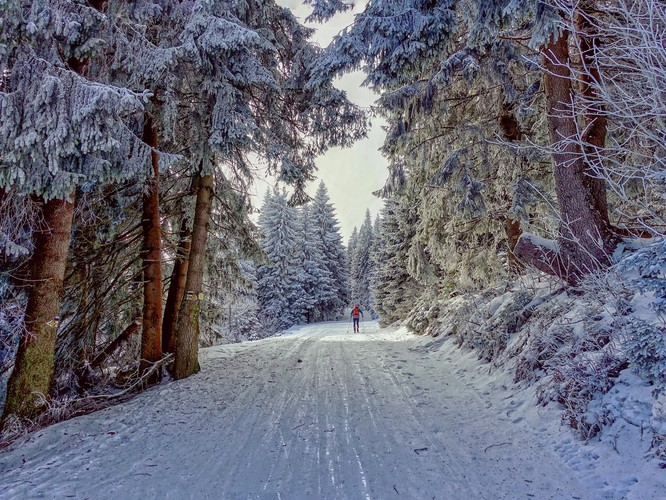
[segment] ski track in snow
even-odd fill
[[[52,426],[36,433],[0,456],[0,498],[181,499],[185,498],[368,499],[514,499],[631,498],[633,477],[617,482],[626,488],[609,488],[607,480],[593,474],[597,457],[562,452],[577,444],[560,438],[565,431],[552,424],[556,418],[534,418],[533,404],[526,395],[509,394],[499,381],[480,380],[487,368],[449,345],[439,350],[442,340],[418,337],[401,330],[381,330],[370,321],[362,334],[349,334],[346,322],[304,326],[282,337],[206,349],[201,352],[202,372],[185,380],[158,386],[124,404]]]

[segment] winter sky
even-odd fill
[[[383,143],[384,133],[382,129],[383,121],[375,118],[367,139],[357,142],[351,149],[334,148],[317,160],[318,176],[327,186],[332,203],[335,207],[345,244],[354,227],[362,224],[366,209],[369,208],[374,219],[383,205],[383,201],[373,196],[372,192],[383,187],[387,176],[387,162],[378,151]],[[355,2],[354,11],[338,15],[324,25],[305,23],[305,19],[312,9],[302,4],[302,0],[276,0],[278,4],[290,8],[301,22],[318,30],[312,40],[324,48],[338,32],[353,22],[354,14],[362,11],[367,1]],[[361,86],[364,76],[361,71],[341,78],[335,85],[346,91],[350,100],[361,106],[370,107],[377,97],[371,90]],[[257,185],[261,194],[257,201],[257,205],[261,204],[267,185],[261,182]],[[315,193],[320,180],[315,180],[308,191],[312,197]]]

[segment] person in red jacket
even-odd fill
[[[360,317],[363,316],[363,311],[360,309],[359,304],[355,304],[354,307],[351,312],[351,317],[353,321],[354,333],[358,333],[359,331],[359,325]]]

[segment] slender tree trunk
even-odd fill
[[[189,256],[191,244],[191,231],[188,226],[185,216],[182,217],[179,235],[179,241],[166,302],[165,306],[163,323],[162,328],[162,343],[164,351],[168,353],[174,353],[176,348],[176,330],[178,315],[185,291],[189,260]]]
[[[548,272],[559,276],[571,284],[577,284],[582,276],[608,265],[609,257],[616,243],[615,237],[610,231],[605,201],[599,199],[599,187],[590,176],[581,146],[576,139],[577,133],[572,76],[568,67],[569,59],[568,37],[565,33],[557,38],[553,37],[543,51],[545,72],[544,79],[550,140],[553,148],[553,155],[555,188],[560,208],[560,224],[556,260]],[[521,237],[515,249],[516,255],[525,262],[535,265],[543,270],[544,254],[551,254],[554,250],[542,248],[534,239]]]
[[[515,254],[514,251],[522,232],[520,221],[513,218],[507,214],[505,217],[505,230],[507,241],[507,251],[508,267],[510,272],[519,272],[524,266]],[[503,107],[499,122],[500,128],[504,137],[507,141],[514,142],[520,141],[523,135],[518,122],[513,111],[506,103]],[[521,160],[521,165],[526,160]]]
[[[162,286],[161,263],[161,235],[159,213],[159,182],[158,155],[154,149],[151,154],[153,178],[148,180],[148,192],[144,194],[142,219],[143,235],[142,257],[143,265],[144,298],[142,328],[140,372],[144,373],[151,365],[162,358]],[[157,135],[154,129],[152,119],[146,113],[144,125],[143,141],[152,148],[157,148]]]
[[[507,254],[509,271],[515,273],[520,272],[524,266],[515,254],[515,248],[522,234],[522,231],[520,221],[506,215],[505,220],[505,231],[507,239]]]
[[[206,251],[206,246],[212,206],[213,180],[211,173],[200,177],[197,187],[197,196],[195,214],[186,284],[186,294],[179,311],[178,320],[175,360],[173,375],[175,379],[181,379],[189,376],[199,371],[198,354],[199,318]]]
[[[47,396],[51,385],[54,369],[54,352],[68,251],[73,215],[73,203],[66,200],[52,200],[41,205],[43,219],[42,226],[34,231],[35,250],[28,264],[30,284],[24,322],[24,333],[20,341],[13,371],[8,383],[6,401],[2,418],[3,422],[11,415],[27,418],[34,418],[42,410],[39,395]]]

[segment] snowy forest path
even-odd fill
[[[504,408],[500,411],[452,370],[443,381],[442,359],[432,359],[421,338],[378,328],[375,322],[366,324],[366,333],[348,334],[345,322],[303,326],[296,333],[261,341],[216,347],[202,351],[202,373],[179,382],[156,387],[125,404],[55,425],[36,434],[16,449],[0,454],[0,498],[239,498],[414,499],[587,498],[573,471],[538,441],[538,430],[529,429]]]

